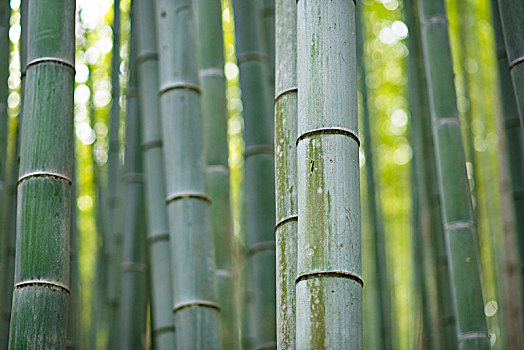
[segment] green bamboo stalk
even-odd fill
[[[193,2],[195,5],[199,36],[200,69],[199,73],[202,93],[201,103],[204,126],[204,139],[207,179],[211,204],[211,220],[215,253],[219,303],[221,309],[220,328],[220,335],[222,349],[233,349],[237,347],[237,329],[236,312],[234,301],[234,277],[232,255],[232,247],[233,231],[230,195],[228,156],[226,83],[224,72],[224,54],[222,20],[222,8],[220,0],[198,0]]]
[[[457,109],[452,66],[444,4],[442,0],[421,0],[419,9],[425,65],[436,158],[443,219],[452,290],[452,301],[457,322],[456,329],[460,349],[486,349],[490,347],[485,318],[479,267],[478,252],[472,206],[465,166],[465,160]]]
[[[197,36],[191,0],[156,0],[157,42],[159,46],[159,92],[162,123],[167,196],[166,200],[171,240],[171,250],[173,259],[174,311],[177,347],[181,349],[220,349],[218,333],[220,315],[217,300],[215,273],[215,261],[210,220],[210,200],[207,194],[206,183],[199,82],[198,78],[197,49]]]
[[[277,68],[276,73],[275,124],[275,142],[277,149],[275,160],[275,172],[276,226],[275,230],[277,246],[276,254],[277,264],[277,349],[295,349],[296,339],[296,295],[295,290],[297,247],[296,243],[298,219],[297,204],[297,155],[296,150],[298,101],[297,74],[297,48],[296,44],[297,32],[297,11],[296,0],[276,0],[276,54],[275,63]]]
[[[423,55],[418,10],[415,2],[411,0],[406,2],[407,23],[410,30],[409,48],[411,53],[409,57],[410,103],[412,128],[415,135],[414,142],[414,170],[417,174],[416,181],[421,209],[420,222],[424,253],[428,301],[433,308],[429,310],[432,314],[432,338],[435,348],[457,348],[455,320],[451,303],[451,289],[448,262],[445,245],[445,239],[442,230],[442,222],[441,207],[436,176],[436,162],[431,130],[431,124]]]
[[[515,273],[519,275],[520,285],[524,286],[524,245],[524,219],[521,214],[524,210],[524,197],[518,194],[524,192],[524,133],[519,124],[518,109],[509,69],[509,65],[502,30],[499,10],[496,0],[492,0],[492,7],[496,46],[502,114],[507,153],[507,160],[511,181],[510,189],[512,200],[516,232],[521,233],[511,237],[506,237],[504,241],[517,242],[518,250],[517,255],[521,256],[516,266],[509,265],[507,271],[510,274],[506,283],[514,283],[511,275]],[[518,285],[506,286],[508,308],[506,312],[509,340],[512,348],[518,348],[522,346],[521,342],[523,341],[521,333],[522,321],[522,315],[524,311],[524,294]],[[507,252],[505,258],[514,255]],[[510,244],[507,249],[515,249]],[[516,310],[520,301],[520,311]],[[517,299],[514,295],[520,295]]]
[[[259,22],[261,25],[262,34],[264,46],[264,50],[268,58],[268,69],[269,67],[268,75],[269,89],[270,93],[269,96],[272,103],[275,90],[275,4],[276,0],[258,0],[259,12]]]
[[[72,202],[71,225],[70,258],[70,294],[69,309],[67,327],[67,336],[66,349],[75,349],[78,345],[78,330],[79,310],[80,312],[79,303],[80,299],[79,292],[80,291],[79,283],[78,248],[78,239],[77,216],[77,191],[76,170],[77,166],[75,161],[73,165]]]
[[[7,315],[10,313],[10,302],[5,302],[10,296],[10,292],[12,284],[7,275],[8,255],[8,248],[7,250],[10,229],[8,225],[10,210],[9,212],[10,184],[10,164],[8,164],[8,131],[9,119],[7,111],[7,106],[8,88],[7,81],[9,73],[9,64],[10,42],[8,34],[10,22],[10,8],[8,0],[0,3],[0,301],[2,301],[2,307],[0,307],[0,346],[5,349],[8,343],[9,325],[9,320]]]
[[[106,298],[107,318],[109,329],[109,348],[116,348],[120,342],[119,337],[120,333],[118,320],[119,312],[119,291],[121,254],[122,230],[123,223],[120,219],[122,215],[122,200],[121,168],[119,144],[120,109],[119,103],[120,97],[120,81],[119,77],[120,59],[120,0],[114,0],[113,7],[113,40],[111,78],[112,88],[112,96],[108,158],[108,177],[105,197],[107,209],[104,221],[104,251],[104,257],[106,268],[106,283],[107,293]]]
[[[355,5],[353,1],[337,0],[327,2],[322,0],[300,0],[298,4],[297,16],[298,80],[298,133],[297,148],[298,170],[298,233],[296,294],[297,310],[297,349],[363,349],[361,246],[360,217],[359,148],[358,131],[356,68]]]
[[[253,311],[257,321],[253,326],[256,336],[254,348],[276,348],[276,267],[274,227],[275,223],[275,207],[273,145],[272,115],[267,80],[268,74],[267,55],[264,53],[261,28],[258,18],[256,2],[249,0],[233,0],[234,9],[237,57],[240,73],[240,86],[242,90],[243,113],[245,124],[244,134],[245,148],[245,178],[246,226],[246,238],[247,258],[253,281],[254,297]]]
[[[524,2],[517,0],[513,0],[502,2],[498,1],[499,12],[501,21],[507,56],[508,64],[513,84],[520,120],[520,126],[524,128],[524,94],[520,93],[524,85],[524,53]],[[524,193],[520,192],[519,199],[524,198]]]
[[[165,186],[162,139],[159,107],[158,102],[158,56],[156,38],[154,3],[149,0],[137,0],[137,21],[138,47],[136,60],[138,66],[139,96],[142,131],[142,154],[144,162],[148,235],[148,242],[152,306],[152,325],[153,343],[156,349],[172,349],[175,345],[175,334],[172,310],[173,302],[172,279],[170,270],[172,261],[169,242],[169,234],[167,214],[165,207]]]
[[[136,5],[132,0],[130,17],[131,25],[129,62],[128,60],[129,79],[127,91],[126,124],[126,138],[124,172],[125,218],[121,269],[120,326],[120,349],[145,349],[148,298],[146,253],[145,248],[146,238],[144,197],[142,164],[140,136],[141,128],[138,107],[135,54],[136,48],[136,28],[134,20],[135,16],[133,12]]]
[[[376,286],[378,297],[378,309],[377,318],[380,329],[377,347],[384,349],[393,349],[391,306],[391,300],[388,279],[384,228],[382,223],[380,210],[377,205],[377,199],[374,169],[374,161],[372,149],[373,142],[370,124],[370,115],[368,107],[367,87],[365,83],[366,75],[363,43],[363,39],[365,35],[365,29],[362,18],[364,12],[360,11],[356,17],[357,37],[357,49],[358,59],[357,66],[360,83],[362,99],[363,133],[365,142],[364,147],[366,159],[366,181],[369,205],[369,211],[373,224],[373,233],[375,244],[374,256],[376,269]]]
[[[15,277],[10,334],[10,349],[24,348],[65,347],[69,293],[69,249],[71,214],[71,183],[73,159],[73,101],[74,79],[74,19],[75,1],[55,0],[48,1],[36,0],[28,3],[28,23],[31,23],[28,34],[27,72],[25,96],[31,97],[24,100],[24,119],[21,132],[20,171],[18,186],[17,240],[16,244]]]

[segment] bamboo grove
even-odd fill
[[[524,347],[524,56],[524,2],[517,0],[0,0],[0,349],[519,349]]]

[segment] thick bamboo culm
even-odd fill
[[[351,1],[300,0],[297,4],[297,14],[298,130],[297,148],[298,170],[298,230],[296,295],[297,349],[363,349],[361,240],[360,213],[359,146],[358,133],[355,16],[355,3]]]
[[[510,345],[513,349],[523,347],[522,324],[522,316],[524,312],[524,294],[520,289],[520,285],[524,285],[524,269],[522,257],[524,253],[524,238],[522,234],[524,230],[524,219],[521,213],[524,212],[524,197],[518,194],[524,192],[524,131],[520,126],[519,115],[510,73],[508,59],[505,46],[497,1],[493,0],[492,9],[496,46],[499,80],[503,127],[504,127],[508,163],[511,182],[510,190],[513,207],[515,231],[511,237],[505,237],[505,246],[509,249],[514,249],[514,243],[518,243],[517,255],[506,252],[504,259],[510,264],[504,268],[507,272],[506,299],[508,303],[506,315]],[[520,283],[516,280],[514,275],[518,275]],[[513,258],[514,262],[508,260],[509,256]]]
[[[276,225],[275,230],[276,239],[277,281],[276,293],[277,297],[277,314],[276,318],[277,330],[277,348],[284,350],[294,350],[296,342],[296,296],[295,289],[297,246],[296,242],[297,236],[298,215],[297,208],[297,155],[296,151],[298,103],[296,41],[297,33],[296,0],[277,0],[275,18],[276,35],[275,60],[276,70],[275,109],[275,143],[276,147],[275,164]]]
[[[215,260],[210,219],[210,200],[207,194],[202,120],[200,102],[201,91],[199,85],[197,55],[198,39],[191,0],[156,0],[157,41],[159,50],[159,91],[163,137],[167,196],[166,200],[171,242],[173,283],[174,287],[174,314],[177,347],[181,349],[220,349],[219,334],[219,309],[215,276]]]
[[[173,303],[172,278],[170,269],[172,260],[169,242],[169,232],[165,200],[166,196],[162,139],[158,93],[158,55],[157,51],[154,3],[149,0],[136,0],[137,35],[137,53],[136,60],[138,68],[139,99],[142,135],[142,153],[145,177],[146,201],[149,261],[152,316],[152,341],[158,350],[172,349],[175,345],[175,333],[172,309]]]
[[[65,347],[69,293],[69,255],[71,212],[71,192],[73,160],[73,107],[75,38],[74,33],[75,1],[57,0],[47,1],[35,0],[28,3],[28,23],[32,23],[28,33],[27,72],[24,95],[32,98],[24,100],[24,119],[21,132],[20,175],[18,182],[18,216],[15,267],[15,277],[10,334],[10,349],[26,348]],[[43,37],[42,32],[48,33]]]
[[[362,99],[362,112],[364,143],[364,149],[366,160],[366,180],[369,208],[369,212],[373,225],[372,229],[375,246],[374,247],[374,255],[376,275],[376,291],[378,295],[378,301],[377,322],[380,328],[377,346],[382,349],[393,349],[393,344],[392,334],[391,301],[390,290],[388,280],[384,226],[383,228],[381,210],[377,204],[377,198],[374,165],[374,160],[372,148],[373,142],[369,109],[367,103],[368,103],[367,88],[365,81],[366,77],[366,71],[364,55],[363,38],[365,34],[365,28],[363,24],[362,11],[357,11],[356,19],[357,37],[357,67],[360,83],[360,88]]]
[[[106,205],[106,214],[104,218],[104,236],[103,241],[104,257],[106,269],[105,273],[106,281],[106,299],[107,317],[109,332],[108,348],[117,348],[119,343],[119,325],[117,321],[119,313],[119,294],[122,230],[122,188],[121,177],[122,169],[120,158],[119,134],[120,124],[120,81],[119,77],[120,63],[120,0],[114,0],[113,7],[113,44],[111,66],[112,95],[109,137],[109,145],[107,167],[107,184],[104,190]]]
[[[234,298],[233,245],[233,218],[231,210],[230,191],[230,174],[228,162],[228,117],[226,93],[226,84],[224,72],[224,47],[222,21],[222,11],[221,0],[194,0],[193,3],[196,8],[196,18],[198,23],[200,68],[199,72],[202,94],[201,102],[204,131],[204,139],[207,180],[211,202],[211,220],[216,263],[216,277],[218,288],[219,305],[221,310],[220,327],[220,341],[223,349],[233,349],[237,347],[238,334],[237,329],[237,318]]]
[[[268,76],[268,58],[264,50],[262,27],[258,20],[256,0],[233,0],[234,8],[237,58],[240,74],[240,86],[242,93],[244,123],[245,161],[244,194],[246,209],[246,237],[247,259],[251,275],[253,290],[253,314],[250,318],[256,320],[254,325],[255,341],[254,347],[268,349],[276,347],[276,268],[274,227],[275,223],[275,208],[273,142],[273,115],[270,103],[270,93],[267,82]]]
[[[8,267],[9,254],[8,247],[8,243],[10,236],[9,216],[12,215],[10,208],[16,208],[16,196],[14,200],[15,206],[9,205],[12,198],[11,191],[16,193],[16,174],[12,174],[16,157],[10,157],[8,153],[8,131],[9,121],[7,105],[8,93],[8,86],[7,81],[9,74],[9,63],[10,43],[8,34],[10,22],[10,8],[8,0],[0,3],[0,67],[0,107],[0,300],[4,300],[11,299],[9,295],[12,288],[12,278],[8,278]],[[9,334],[10,302],[2,302],[0,309],[0,348],[7,348]],[[15,183],[13,189],[11,178]],[[9,158],[11,158],[11,162],[8,164]]]
[[[267,81],[269,85],[269,92],[268,96],[272,104],[275,90],[275,52],[276,54],[275,41],[276,36],[275,33],[275,5],[276,0],[256,0],[258,3],[259,22],[261,26],[264,50],[268,58],[268,77]]]
[[[501,0],[492,0],[497,1],[499,9],[499,13],[501,21],[507,56],[508,66],[510,71],[520,119],[520,126],[524,129],[524,94],[521,92],[524,87],[524,39],[524,2],[517,0],[499,1]],[[524,193],[519,194],[520,199],[524,198]]]
[[[131,2],[130,20],[131,26],[129,43],[130,47],[128,64],[129,76],[126,98],[126,133],[125,156],[123,180],[124,186],[124,215],[125,219],[123,230],[122,259],[120,271],[121,286],[120,291],[120,314],[119,323],[120,327],[119,348],[124,350],[145,348],[147,312],[149,298],[146,253],[146,232],[144,190],[144,177],[142,169],[141,140],[140,136],[141,128],[138,102],[137,71],[135,56],[136,52],[136,4],[136,0]]]
[[[421,210],[419,220],[424,247],[427,289],[429,303],[432,321],[432,340],[435,348],[457,348],[457,343],[454,314],[451,301],[451,290],[448,261],[445,245],[445,238],[443,232],[442,215],[436,175],[436,164],[434,146],[431,129],[431,120],[424,67],[424,59],[422,51],[422,42],[417,4],[414,0],[406,1],[407,21],[410,31],[409,46],[410,50],[409,63],[409,76],[410,102],[413,133],[417,135],[414,139],[415,155],[414,157],[419,204],[421,208],[427,208],[429,212]]]
[[[490,345],[486,325],[481,285],[476,232],[465,164],[465,158],[461,138],[460,124],[457,108],[445,10],[443,0],[420,0],[419,5],[419,12],[429,99],[436,158],[443,220],[452,290],[452,299],[456,320],[456,335],[460,349],[488,349]]]

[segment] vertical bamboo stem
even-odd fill
[[[465,159],[461,138],[460,125],[456,103],[451,57],[444,4],[442,0],[421,0],[419,10],[422,32],[424,56],[431,116],[437,163],[437,175],[439,182],[439,190],[442,206],[442,212],[452,291],[452,300],[457,321],[456,327],[459,349],[487,349],[490,345],[486,327],[478,258],[478,250],[472,206],[465,166]]]
[[[220,315],[217,300],[215,273],[215,262],[210,221],[210,200],[207,194],[206,184],[200,97],[201,92],[198,79],[197,36],[191,0],[156,0],[157,31],[159,50],[159,90],[163,135],[165,169],[167,185],[167,205],[173,262],[174,304],[174,312],[177,346],[181,349],[220,349],[218,333]]]
[[[524,3],[519,0],[510,0],[505,2],[498,1],[500,16],[507,55],[508,64],[513,84],[520,120],[520,126],[524,128],[524,95],[521,91],[524,87],[524,23]],[[524,198],[524,193],[519,194],[520,199]]]
[[[298,234],[296,295],[297,301],[297,349],[363,349],[361,242],[360,222],[359,155],[356,68],[355,2],[343,0],[300,0],[298,4],[297,14],[298,82],[298,133],[297,148],[298,170]]]
[[[521,289],[524,284],[524,239],[522,235],[524,231],[524,219],[521,214],[524,210],[524,197],[518,194],[524,192],[524,132],[519,124],[518,109],[509,69],[509,65],[502,30],[499,10],[496,1],[492,0],[492,6],[499,78],[500,94],[502,105],[502,122],[504,127],[507,155],[507,163],[509,167],[511,202],[510,206],[513,210],[515,231],[505,234],[504,242],[506,251],[502,263],[506,272],[505,281],[505,298],[507,302],[506,311],[509,343],[513,349],[522,347],[522,316],[524,309],[524,294]]]
[[[276,252],[277,266],[277,349],[295,349],[296,339],[296,295],[295,290],[297,247],[296,243],[298,219],[297,204],[297,155],[296,151],[298,100],[297,73],[297,49],[296,45],[297,31],[297,9],[295,0],[276,0],[276,63],[275,134],[275,144],[277,148],[275,162],[276,225],[275,229],[277,246]]]
[[[27,74],[24,113],[21,140],[20,176],[18,182],[18,217],[15,266],[15,277],[10,334],[10,349],[24,348],[65,347],[69,293],[69,250],[71,215],[71,185],[73,158],[73,101],[74,79],[74,21],[75,2],[66,0],[33,0],[28,5],[28,21],[31,25],[28,33]]]
[[[142,159],[140,149],[140,137],[141,127],[139,119],[135,55],[136,47],[136,37],[135,12],[136,4],[132,0],[130,17],[131,21],[130,50],[128,65],[129,79],[127,91],[126,126],[126,138],[124,172],[124,193],[125,197],[124,212],[125,219],[124,226],[121,271],[120,324],[120,349],[138,349],[145,348],[148,297],[147,288],[147,268],[145,252],[146,234],[144,215],[145,215],[143,186],[144,178],[142,171]]]
[[[165,207],[165,197],[166,199],[162,141],[158,93],[158,56],[156,38],[154,3],[149,0],[137,0],[137,15],[138,47],[136,59],[138,67],[139,85],[139,100],[142,129],[142,150],[144,162],[147,218],[148,228],[148,243],[150,271],[152,308],[152,326],[153,342],[156,349],[163,350],[172,349],[175,345],[175,334],[172,310],[173,300],[171,269],[172,261],[169,242],[169,234],[167,214]]]
[[[240,86],[242,90],[243,113],[245,124],[244,134],[245,142],[245,173],[246,231],[247,261],[251,272],[254,292],[254,305],[253,309],[257,322],[253,325],[256,335],[255,348],[276,348],[276,268],[274,227],[275,221],[275,205],[272,115],[267,81],[268,73],[267,57],[263,48],[261,26],[258,20],[256,2],[251,0],[233,0],[234,9],[237,57],[240,73]]]

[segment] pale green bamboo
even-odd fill
[[[297,349],[363,349],[361,245],[360,208],[359,152],[357,101],[355,14],[355,3],[347,0],[299,0],[297,12],[297,65],[299,94],[298,99],[298,133],[297,148],[298,170],[298,233],[296,294],[297,310]]]
[[[107,167],[107,185],[105,189],[106,213],[104,220],[104,257],[106,269],[106,300],[107,318],[109,329],[109,339],[108,347],[112,349],[118,347],[120,333],[118,320],[119,312],[119,291],[122,235],[122,185],[120,179],[122,170],[121,169],[119,138],[120,118],[120,81],[119,77],[120,61],[120,0],[113,0],[113,42],[111,71],[112,97],[109,137],[109,145]]]
[[[257,319],[252,326],[256,335],[254,348],[276,348],[276,268],[274,227],[275,223],[275,208],[273,144],[272,116],[269,91],[267,82],[268,76],[267,56],[264,51],[262,30],[257,13],[257,3],[251,0],[233,0],[234,7],[237,61],[239,66],[244,118],[245,166],[246,239],[247,257],[253,283],[254,298],[253,315],[246,319]]]
[[[421,209],[419,218],[424,252],[423,260],[425,261],[427,290],[432,322],[432,340],[435,348],[447,348],[452,349],[457,347],[455,323],[451,301],[451,291],[448,262],[445,246],[445,239],[442,230],[442,217],[440,211],[440,202],[436,177],[436,167],[433,142],[431,132],[431,124],[423,57],[420,27],[418,16],[418,10],[414,0],[405,2],[408,26],[410,30],[409,49],[410,49],[409,64],[411,122],[414,135],[414,171],[416,171],[416,182],[419,193],[419,201]]]
[[[120,316],[119,322],[120,326],[119,349],[141,349],[145,348],[148,299],[146,251],[146,232],[144,197],[144,177],[142,171],[142,159],[140,150],[141,144],[140,136],[141,128],[138,107],[136,62],[135,57],[136,45],[135,2],[131,0],[130,20],[131,24],[130,37],[130,48],[128,64],[129,78],[127,89],[125,162],[124,167],[124,214],[125,218],[123,235],[122,260],[120,273],[121,277]]]
[[[201,106],[204,125],[204,139],[207,179],[211,203],[211,217],[216,263],[216,276],[218,287],[219,304],[221,309],[220,330],[221,345],[223,349],[233,349],[237,347],[238,334],[237,329],[236,312],[234,301],[234,279],[232,253],[233,228],[230,195],[230,182],[228,160],[227,116],[226,82],[224,72],[224,48],[222,22],[222,8],[220,0],[197,0],[192,3],[195,5],[199,36],[200,70],[199,72],[202,92]]]
[[[511,241],[517,242],[517,256],[520,255],[517,266],[511,265],[506,268],[509,275],[507,282],[514,283],[511,275],[515,273],[519,275],[520,285],[506,285],[507,298],[506,323],[508,327],[509,343],[514,349],[522,346],[522,315],[524,311],[524,294],[521,289],[524,284],[524,241],[524,218],[522,214],[524,210],[524,197],[518,194],[524,192],[524,132],[519,124],[518,109],[509,69],[509,65],[500,20],[500,16],[497,1],[492,0],[493,21],[495,34],[499,81],[502,110],[502,120],[504,128],[507,153],[507,159],[511,181],[510,189],[513,207],[515,223],[515,237],[510,237]],[[515,310],[520,300],[520,311]],[[506,253],[505,259],[514,254]],[[515,247],[507,246],[510,250]],[[513,297],[520,294],[518,298]]]
[[[27,73],[25,85],[25,96],[31,97],[24,99],[24,119],[21,132],[20,169],[18,187],[17,238],[16,244],[15,277],[10,334],[10,349],[28,348],[65,347],[69,293],[69,250],[71,215],[71,184],[73,160],[73,107],[75,38],[74,33],[75,2],[68,0],[35,0],[28,3],[28,21],[31,25],[28,32]]]
[[[370,123],[370,115],[368,105],[367,87],[365,83],[366,75],[363,41],[367,29],[363,26],[363,11],[357,11],[360,13],[356,16],[357,38],[357,49],[358,59],[357,66],[360,83],[360,88],[362,99],[362,112],[364,144],[364,149],[366,161],[366,180],[369,208],[369,213],[373,223],[373,235],[375,244],[374,255],[376,274],[376,286],[378,296],[377,301],[378,306],[377,319],[380,328],[377,346],[383,349],[393,349],[391,306],[391,299],[388,281],[385,240],[385,233],[381,218],[382,216],[381,211],[377,205],[377,198],[376,187],[374,167],[374,160],[372,148],[373,141]]]
[[[7,269],[9,253],[7,249],[10,229],[8,225],[10,212],[9,199],[11,197],[9,191],[11,184],[9,180],[10,176],[11,167],[8,163],[8,125],[9,127],[7,106],[8,88],[7,81],[9,73],[9,63],[10,43],[8,34],[10,21],[10,8],[8,0],[0,2],[0,301],[2,305],[0,308],[0,347],[6,348],[8,343],[9,325],[10,302],[5,301],[11,296],[9,291],[12,287],[12,283],[8,277],[8,273]]]
[[[276,56],[275,60],[276,68],[275,129],[275,143],[277,147],[275,161],[276,237],[277,247],[276,251],[277,267],[277,349],[295,349],[296,344],[296,297],[295,288],[297,247],[296,243],[298,218],[297,205],[297,155],[296,151],[298,100],[297,75],[297,53],[296,41],[297,35],[296,0],[276,0]]]
[[[520,120],[520,126],[524,129],[524,95],[521,90],[524,88],[524,56],[524,2],[517,0],[503,1],[505,2],[498,1],[499,12],[502,25],[503,33],[507,55],[508,64],[513,84]],[[520,192],[518,197],[521,201],[524,196],[524,192]]]
[[[453,72],[444,4],[442,0],[421,0],[419,10],[428,93],[437,165],[437,175],[442,208],[442,212],[452,291],[452,302],[457,323],[456,328],[459,349],[486,349],[490,347],[485,318],[479,267],[478,250],[473,213],[465,165],[465,159],[458,116],[453,76]]]
[[[178,349],[219,349],[219,307],[217,301],[217,290],[215,276],[215,261],[210,220],[210,200],[207,194],[201,111],[197,53],[198,41],[191,0],[156,0],[157,41],[159,50],[159,91],[163,138],[167,196],[166,201],[167,205],[173,263],[174,305],[173,309],[177,334],[176,340]]]
[[[137,23],[138,47],[136,60],[138,65],[139,96],[142,131],[142,151],[144,163],[148,233],[148,242],[150,277],[150,284],[152,307],[152,339],[155,349],[162,350],[172,349],[175,345],[175,334],[172,310],[173,300],[171,269],[171,255],[169,241],[169,232],[165,202],[166,198],[161,127],[158,94],[158,55],[156,41],[156,34],[154,4],[151,0],[136,0],[137,4]]]

